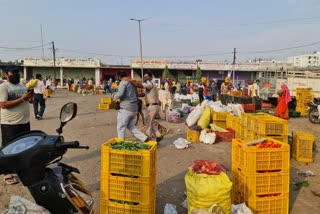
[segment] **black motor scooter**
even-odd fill
[[[17,174],[23,185],[27,187],[37,204],[45,208],[53,214],[69,214],[76,213],[87,214],[94,213],[94,200],[90,193],[81,182],[72,172],[79,173],[78,169],[59,162],[62,158],[69,148],[78,149],[90,149],[85,146],[80,146],[78,141],[68,142],[64,142],[64,139],[61,135],[63,126],[77,115],[77,105],[74,103],[68,103],[61,108],[60,117],[61,124],[57,131],[59,135],[52,136],[40,131],[32,131],[20,135],[11,140],[8,144],[0,149],[0,174]],[[57,167],[48,167],[49,165],[57,163]]]

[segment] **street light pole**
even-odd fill
[[[142,46],[141,31],[141,21],[148,20],[146,19],[135,19],[131,18],[130,20],[137,21],[139,25],[139,35],[140,45],[140,49],[141,65],[141,77],[143,80],[143,61],[142,50]]]

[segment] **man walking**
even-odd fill
[[[214,81],[213,79],[211,91],[211,95],[212,101],[216,101],[217,99],[218,87],[215,79]]]
[[[135,137],[139,139],[140,141],[145,142],[149,141],[149,137],[142,133],[138,129],[134,124],[134,120],[136,117],[138,110],[138,97],[137,88],[133,84],[129,82],[129,78],[127,76],[126,72],[120,71],[117,75],[121,81],[119,85],[119,89],[117,93],[112,94],[112,99],[117,100],[115,99],[120,99],[120,109],[118,113],[117,122],[117,126],[118,138],[125,139],[125,132],[126,128],[132,133],[133,133]]]
[[[26,86],[20,82],[19,68],[14,65],[9,65],[5,70],[5,75],[8,80],[0,85],[0,97],[1,119],[2,147],[3,146],[7,145],[10,140],[16,136],[22,133],[30,131],[30,121],[29,123],[30,115],[29,105],[26,101],[32,102],[31,101],[33,94],[32,92],[28,92]],[[9,174],[4,176],[4,180],[9,184],[13,184],[18,183],[14,176]]]
[[[204,87],[202,83],[200,83],[199,87],[198,85],[198,90],[200,103],[202,103],[204,99]]]
[[[147,110],[145,115],[146,115],[145,119],[146,123],[146,133],[149,138],[152,139],[152,135],[154,134],[158,143],[163,139],[163,137],[153,124],[155,117],[159,112],[160,111],[159,100],[159,96],[157,86],[153,81],[152,83],[152,73],[147,71],[144,75],[144,80],[143,87],[145,90],[145,98]]]
[[[34,109],[35,119],[38,120],[42,119],[44,111],[45,111],[45,107],[46,107],[45,103],[46,95],[45,86],[43,82],[41,81],[42,77],[41,74],[36,74],[36,79],[38,79],[38,80],[34,88],[34,101],[33,106],[34,104]],[[40,104],[40,111],[39,113],[38,104]]]

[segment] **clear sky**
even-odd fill
[[[190,60],[201,59],[207,61],[232,61],[232,54],[233,48],[238,48],[237,61],[243,61],[260,57],[286,60],[288,56],[309,53],[316,50],[320,50],[320,44],[285,51],[249,54],[243,52],[254,52],[292,47],[316,42],[320,42],[320,13],[320,0],[186,0],[116,0],[110,1],[104,0],[0,0],[1,11],[0,16],[0,47],[32,47],[41,45],[40,23],[43,29],[44,45],[54,40],[58,57],[86,57],[99,58],[105,63],[112,64],[129,63],[131,59],[139,59],[139,47],[138,24],[128,19],[133,18],[147,18],[148,20],[142,23],[143,54],[146,59],[161,59]],[[41,48],[22,50],[11,50],[0,48],[0,57],[2,61],[21,59],[25,56],[42,56]],[[45,56],[51,57],[52,53],[48,44],[44,49]],[[79,51],[88,53],[76,53],[65,50]],[[99,53],[105,55],[97,55],[89,53]]]

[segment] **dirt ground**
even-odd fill
[[[52,135],[56,134],[55,130],[59,125],[59,112],[61,107],[66,103],[71,101],[78,103],[78,114],[76,118],[65,126],[63,135],[67,141],[78,140],[81,144],[90,146],[90,150],[69,150],[62,161],[66,163],[78,168],[81,173],[79,177],[86,185],[93,195],[96,201],[96,213],[99,213],[100,183],[101,145],[108,140],[117,136],[116,125],[117,110],[98,110],[98,104],[102,95],[83,96],[78,94],[67,93],[65,90],[61,90],[47,100],[47,106],[43,120],[36,121],[33,116],[33,110],[30,105],[31,119],[31,126],[33,130],[41,130]],[[167,202],[176,205],[179,214],[187,213],[187,210],[180,205],[187,197],[184,195],[185,189],[184,177],[186,174],[188,166],[196,159],[214,160],[222,162],[230,172],[228,176],[231,176],[231,142],[220,142],[212,145],[198,144],[192,144],[191,147],[185,150],[177,150],[171,143],[179,137],[186,138],[186,132],[187,128],[184,122],[177,124],[171,124],[163,120],[159,120],[160,124],[173,129],[173,134],[166,136],[158,147],[157,156],[157,185],[156,214],[163,213],[164,207]],[[320,148],[320,125],[311,124],[307,118],[303,117],[289,120],[289,131],[292,132],[292,130],[310,132],[316,136],[316,148],[314,152],[314,163],[305,164],[291,159],[290,180],[291,184],[305,180],[311,184],[307,187],[302,187],[299,191],[295,191],[290,187],[290,213],[294,214],[309,213],[318,213],[320,208],[320,170],[319,165],[320,159],[317,148]],[[26,198],[32,200],[31,196],[27,189],[20,184],[16,185],[7,185],[1,179],[0,184],[0,213],[9,207],[10,195],[18,195]],[[314,172],[317,176],[305,178],[295,173],[298,171],[305,171],[310,170]],[[128,132],[128,140],[136,139]],[[177,129],[181,129],[180,133]]]

